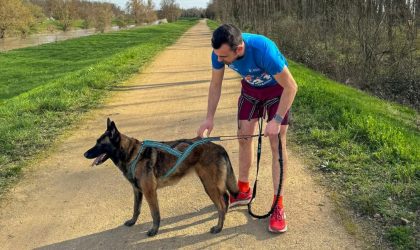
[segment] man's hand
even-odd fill
[[[264,135],[265,137],[273,135],[278,135],[280,132],[280,124],[273,119],[267,123],[264,133]]]
[[[207,129],[207,137],[209,137],[214,125],[213,120],[211,119],[206,119],[201,125],[198,130],[196,135],[202,138],[204,137],[204,133]]]

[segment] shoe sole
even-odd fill
[[[287,224],[285,228],[281,230],[277,230],[273,229],[269,226],[269,231],[273,233],[283,233],[287,231]]]
[[[229,208],[232,207],[242,205],[249,205],[247,204],[251,202],[251,198],[250,200],[243,200],[234,202],[230,204],[229,203]]]

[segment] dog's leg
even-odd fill
[[[132,218],[124,223],[125,226],[131,226],[135,224],[140,214],[141,205],[143,196],[143,193],[137,188],[133,186],[134,199],[133,214]]]
[[[156,185],[154,185],[153,181],[149,180],[151,179],[150,177],[147,181],[143,182],[141,188],[142,186],[143,193],[146,198],[146,200],[149,205],[150,211],[151,216],[152,214],[153,222],[153,227],[147,232],[147,236],[152,236],[156,235],[159,229],[160,221],[160,217],[159,206],[158,202],[156,189],[157,189]]]
[[[148,236],[153,236],[157,234],[160,224],[160,215],[158,203],[157,194],[156,189],[149,189],[148,191],[144,190],[144,194],[149,206],[153,220],[153,226],[147,233]]]
[[[218,211],[219,218],[218,219],[218,224],[215,226],[211,228],[210,232],[214,234],[219,233],[223,228],[227,207],[225,200],[225,198],[220,191],[216,189],[212,189],[209,193],[210,198],[211,198],[215,205]]]
[[[223,195],[223,201],[225,205],[225,210],[226,214],[228,212],[229,204],[229,195],[226,191]]]
[[[228,197],[229,197],[226,191],[219,190],[217,183],[212,181],[212,177],[210,176],[205,176],[204,173],[199,174],[202,172],[198,170],[197,173],[199,175],[200,179],[202,182],[206,192],[213,202],[217,208],[219,217],[217,225],[211,228],[210,232],[214,234],[218,233],[222,230],[227,210],[228,202]]]

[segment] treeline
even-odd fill
[[[206,18],[206,9],[202,8],[191,8],[187,9],[182,9],[181,16],[181,17],[192,18]]]
[[[420,10],[420,0],[357,0],[353,1],[341,0],[214,0],[209,3],[207,10],[207,16],[238,25],[242,30],[266,35],[275,40],[284,54],[289,57],[344,83],[352,85],[375,94],[380,97],[410,105],[420,110],[420,52],[418,47],[420,43],[418,36],[419,25],[418,14]]]
[[[24,2],[21,0],[0,0],[0,39],[6,35],[6,32],[19,32],[23,34],[28,33],[30,29],[36,22],[36,17],[42,18],[43,14],[40,8],[28,2]]]
[[[67,31],[75,20],[83,19],[82,28],[89,28],[93,27],[103,32],[105,28],[111,25],[112,20],[116,17],[122,18],[124,13],[120,8],[113,4],[100,2],[92,2],[85,0],[30,0],[28,1],[42,8],[43,13],[46,17],[55,19],[60,23],[63,31]]]
[[[5,37],[5,35],[15,35],[19,34],[24,36],[32,32],[35,32],[39,26],[48,26],[44,29],[52,31],[55,29],[66,31],[76,26],[79,28],[95,28],[99,31],[103,32],[106,28],[112,25],[117,25],[123,28],[129,24],[141,25],[154,22],[158,19],[166,19],[170,22],[175,21],[180,18],[183,12],[176,0],[161,0],[160,7],[158,11],[152,0],[127,0],[125,8],[122,9],[114,4],[105,2],[82,0],[0,0],[0,39]],[[197,12],[192,9],[184,11],[188,17],[197,16]]]
[[[55,29],[66,31],[73,27],[75,22],[79,22],[79,28],[95,28],[103,32],[107,26],[108,28],[114,19],[127,20],[125,12],[115,5],[110,3],[96,2],[92,2],[85,0],[0,0],[0,39],[7,35],[13,35],[20,34],[24,36],[34,31],[45,23],[45,29],[52,31]],[[124,26],[123,22],[121,25]]]

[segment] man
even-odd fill
[[[209,137],[214,125],[213,120],[221,93],[221,87],[224,74],[225,65],[239,73],[243,78],[241,82],[242,86],[241,94],[238,101],[238,136],[250,135],[254,134],[259,117],[269,116],[263,135],[269,138],[272,154],[272,175],[274,194],[273,203],[276,197],[279,180],[278,134],[280,133],[283,153],[284,169],[287,165],[286,136],[288,127],[289,111],[297,91],[297,85],[288,68],[288,63],[273,41],[262,35],[243,33],[234,25],[223,24],[214,31],[212,38],[212,45],[213,49],[212,56],[212,77],[209,89],[207,116],[197,131],[198,136],[203,137],[206,130]],[[252,191],[249,185],[249,172],[253,159],[253,139],[239,139],[239,172],[238,185],[240,193],[236,198],[230,197],[231,206],[248,204],[251,200]],[[274,232],[283,232],[287,231],[283,202],[283,188],[277,205],[269,220],[269,231]],[[254,105],[256,99],[259,103]]]

